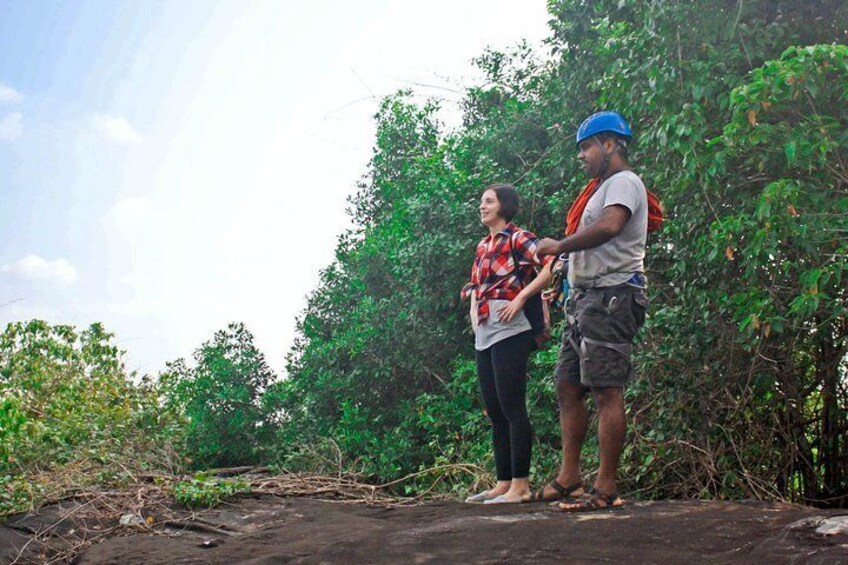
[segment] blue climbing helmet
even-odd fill
[[[632,136],[632,131],[628,123],[619,113],[612,111],[602,111],[594,114],[585,119],[577,130],[576,139],[577,146],[584,140],[603,132],[610,132],[618,135],[626,140],[630,140]]]

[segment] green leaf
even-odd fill
[[[795,163],[796,155],[796,141],[790,141],[784,145],[784,151],[789,165],[791,166]]]

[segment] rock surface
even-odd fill
[[[431,503],[413,507],[374,507],[297,498],[247,498],[196,514],[189,527],[157,524],[154,517],[153,526],[118,527],[101,543],[86,550],[77,561],[84,564],[269,563],[595,563],[602,562],[677,563],[848,563],[848,533],[841,531],[828,534],[816,533],[821,526],[841,522],[845,513],[777,503],[696,501],[629,502],[624,509],[576,514],[562,514],[546,504],[496,505],[473,505],[454,502]],[[38,516],[20,517],[0,529],[0,562],[12,561],[27,538],[26,519],[42,524],[62,513],[48,508]],[[17,563],[39,561],[45,555],[25,552]],[[64,542],[70,544],[71,529],[61,524]]]

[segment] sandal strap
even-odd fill
[[[608,495],[600,492],[595,489],[587,489],[587,496],[576,499],[574,503],[565,505],[562,503],[559,504],[559,509],[564,512],[579,512],[601,510],[620,508],[623,504],[614,505],[615,501],[620,498],[616,490]]]
[[[551,487],[563,497],[567,497],[577,489],[582,487],[582,480],[578,480],[578,481],[574,483],[564,487],[554,478],[549,484]]]
[[[612,507],[615,501],[620,498],[620,496],[617,491],[613,491],[612,493],[606,494],[599,491],[593,487],[589,487],[587,491],[591,498],[603,501],[608,505],[606,506]]]

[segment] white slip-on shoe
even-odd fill
[[[521,499],[513,500],[508,500],[505,495],[500,495],[493,498],[488,499],[483,501],[483,504],[503,504],[522,503]]]
[[[483,503],[495,497],[490,495],[490,491],[487,490],[467,497],[465,500],[466,503]]]

